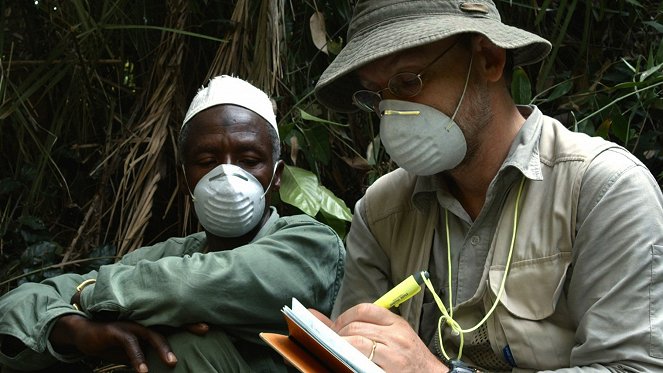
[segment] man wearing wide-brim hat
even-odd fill
[[[614,143],[567,130],[563,124],[543,114],[535,105],[517,106],[510,97],[508,76],[513,66],[535,63],[544,59],[552,47],[545,39],[520,29],[504,25],[492,1],[360,0],[355,7],[346,45],[320,78],[315,90],[318,100],[335,111],[348,112],[363,109],[380,117],[380,139],[391,158],[400,168],[377,180],[357,204],[347,243],[345,277],[332,314],[333,328],[382,369],[389,371],[557,371],[570,372],[663,371],[663,195],[648,169],[630,153]],[[409,276],[425,270],[431,274],[422,292],[390,311],[370,303]]]

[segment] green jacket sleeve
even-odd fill
[[[268,232],[247,245],[228,251],[192,254],[182,257],[167,257],[154,261],[142,260],[133,265],[118,264],[100,267],[96,285],[85,288],[81,297],[81,302],[86,311],[93,314],[100,312],[115,314],[117,318],[134,320],[146,325],[166,325],[177,326],[193,322],[206,322],[224,327],[228,332],[248,340],[257,341],[259,331],[286,331],[286,326],[280,309],[295,297],[308,307],[314,307],[329,314],[337,293],[343,270],[344,248],[342,242],[332,229],[304,215],[277,219]]]
[[[45,368],[59,360],[69,362],[79,359],[80,355],[61,355],[54,351],[48,339],[55,320],[67,314],[84,314],[74,309],[69,302],[75,291],[76,286],[85,279],[95,277],[97,272],[92,272],[84,276],[75,274],[65,274],[46,280],[41,283],[26,283],[0,297],[0,365],[22,370],[32,370]],[[11,337],[18,339],[26,348],[14,355],[8,355],[2,345]]]
[[[87,315],[76,310],[70,304],[71,297],[75,292],[76,286],[86,279],[96,277],[98,272],[94,271],[85,275],[73,274],[65,274],[48,279],[40,283],[25,283],[0,297],[0,365],[19,370],[36,370],[46,368],[58,361],[71,362],[81,359],[82,355],[63,355],[56,352],[49,342],[50,331],[58,318],[68,314],[78,314],[82,316]],[[126,255],[122,261],[130,262],[145,259],[155,260],[167,255],[182,255],[182,251],[186,252],[199,249],[203,235],[197,234],[184,238],[174,238],[150,247],[146,247]],[[24,345],[22,350],[9,354],[5,347],[9,338],[16,338]]]

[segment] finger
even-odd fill
[[[333,323],[332,320],[322,313],[314,309],[310,308],[308,310],[317,318],[325,324],[326,326],[331,327]]]
[[[361,322],[365,323],[385,326],[392,325],[399,317],[385,308],[369,303],[361,303],[347,310],[336,318],[331,328],[337,331],[343,329],[348,325],[355,322]]]
[[[130,364],[136,372],[143,373],[148,373],[148,367],[146,361],[145,356],[140,345],[137,337],[133,333],[124,332],[118,336],[120,344],[121,344],[128,359]]]
[[[177,359],[170,346],[166,338],[161,334],[153,330],[137,325],[136,326],[136,334],[140,336],[141,339],[147,341],[151,347],[155,350],[161,361],[169,367],[173,367],[177,364]]]
[[[361,353],[374,363],[378,365],[377,359],[378,349],[382,352],[386,346],[368,337],[355,335],[356,336],[351,336],[343,337],[346,341],[354,347]]]
[[[351,336],[347,336],[343,338],[352,345],[358,350],[368,357],[370,355],[373,345],[374,340],[366,336],[356,335]]]
[[[201,336],[206,334],[209,330],[209,325],[206,323],[199,322],[201,323],[194,323],[185,325],[184,327],[188,332]]]

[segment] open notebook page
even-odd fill
[[[327,350],[351,369],[359,373],[379,373],[384,371],[371,361],[367,357],[319,320],[294,297],[292,300],[292,308],[285,306],[282,311],[303,329],[306,331]]]

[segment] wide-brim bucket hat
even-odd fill
[[[315,92],[317,99],[330,109],[341,112],[352,112],[358,109],[352,102],[352,94],[362,88],[353,73],[357,69],[384,56],[444,39],[462,33],[478,33],[484,35],[496,45],[505,49],[513,50],[514,66],[531,64],[542,60],[551,51],[551,44],[539,36],[524,30],[504,24],[493,2],[488,0],[463,1],[457,0],[360,0],[355,7],[353,16],[348,29],[347,43],[323,73],[316,85]]]

